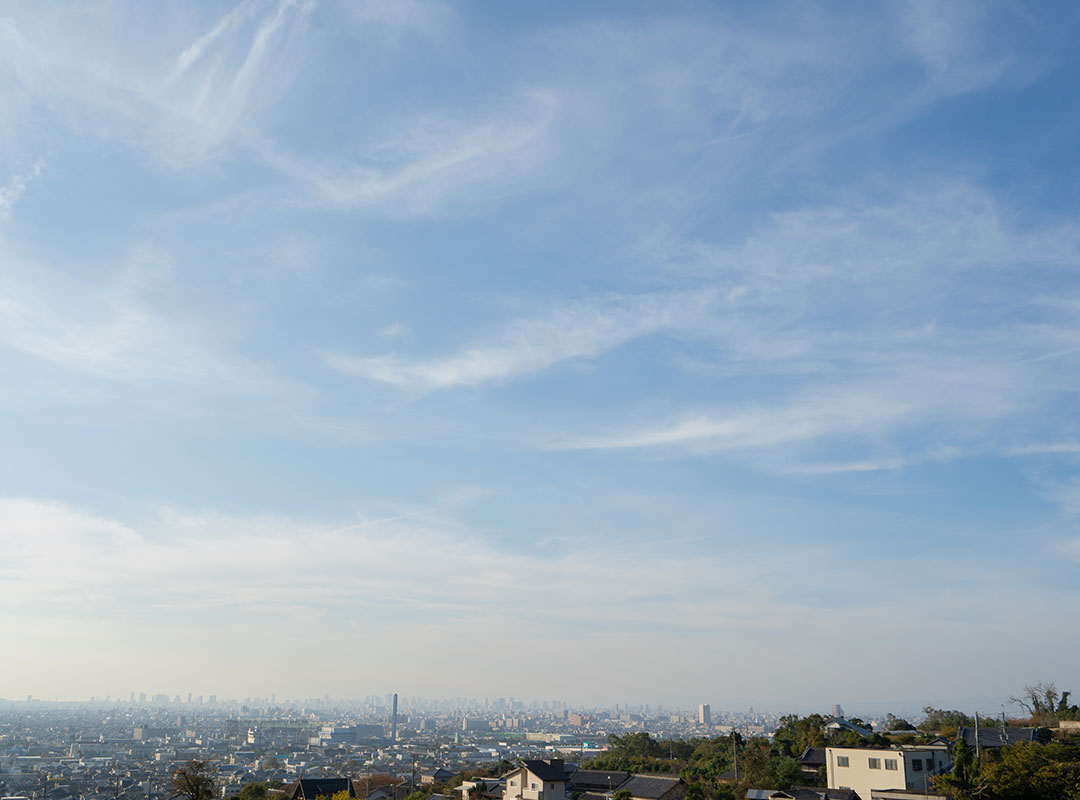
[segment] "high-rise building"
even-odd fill
[[[706,725],[711,725],[711,709],[709,704],[700,704],[698,710],[698,714],[699,724]]]
[[[398,701],[398,693],[393,693],[392,709],[391,732],[391,738],[393,742],[397,742],[397,723]]]

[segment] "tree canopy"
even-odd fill
[[[176,769],[172,774],[169,785],[172,797],[184,800],[213,800],[215,785],[215,777],[216,771],[210,761],[191,760]]]

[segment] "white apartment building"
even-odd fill
[[[828,787],[832,789],[853,789],[863,800],[870,800],[874,790],[896,790],[924,792],[930,787],[930,777],[951,769],[951,761],[946,745],[898,746],[888,748],[852,748],[826,747],[826,760]]]

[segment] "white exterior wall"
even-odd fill
[[[827,786],[834,789],[847,788],[854,790],[863,798],[869,798],[872,790],[894,789],[924,791],[928,774],[936,774],[944,770],[947,764],[947,757],[943,751],[935,748],[891,749],[845,748],[826,747]],[[912,761],[917,758],[923,762],[923,770],[918,772],[912,770]],[[934,770],[930,773],[926,772],[925,764],[928,759],[934,762]],[[896,762],[896,770],[890,770],[886,768],[886,759]],[[880,766],[874,770],[870,766],[870,759],[877,759]],[[840,766],[838,760],[847,757],[848,767]]]

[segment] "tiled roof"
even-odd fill
[[[561,763],[553,765],[543,760],[523,760],[522,765],[541,780],[553,782],[564,781],[567,779],[565,771]]]
[[[588,791],[606,792],[619,788],[630,776],[630,772],[613,770],[579,770],[571,777],[571,788]]]
[[[635,775],[618,788],[630,792],[631,797],[643,800],[658,800],[674,788],[680,786],[681,782],[678,777],[670,777],[639,775]]]
[[[323,796],[330,798],[335,794],[342,791],[348,791],[351,797],[356,797],[349,778],[321,778],[319,779],[301,779],[294,784],[294,788],[290,793],[290,797],[297,798],[304,798],[304,800],[314,800],[318,797]]]
[[[978,743],[980,747],[998,748],[1020,742],[1038,741],[1037,728],[1028,728],[1006,727],[1004,733],[1000,727],[981,727],[978,732]],[[957,738],[962,738],[969,747],[976,747],[975,728],[961,726],[958,730]]]

